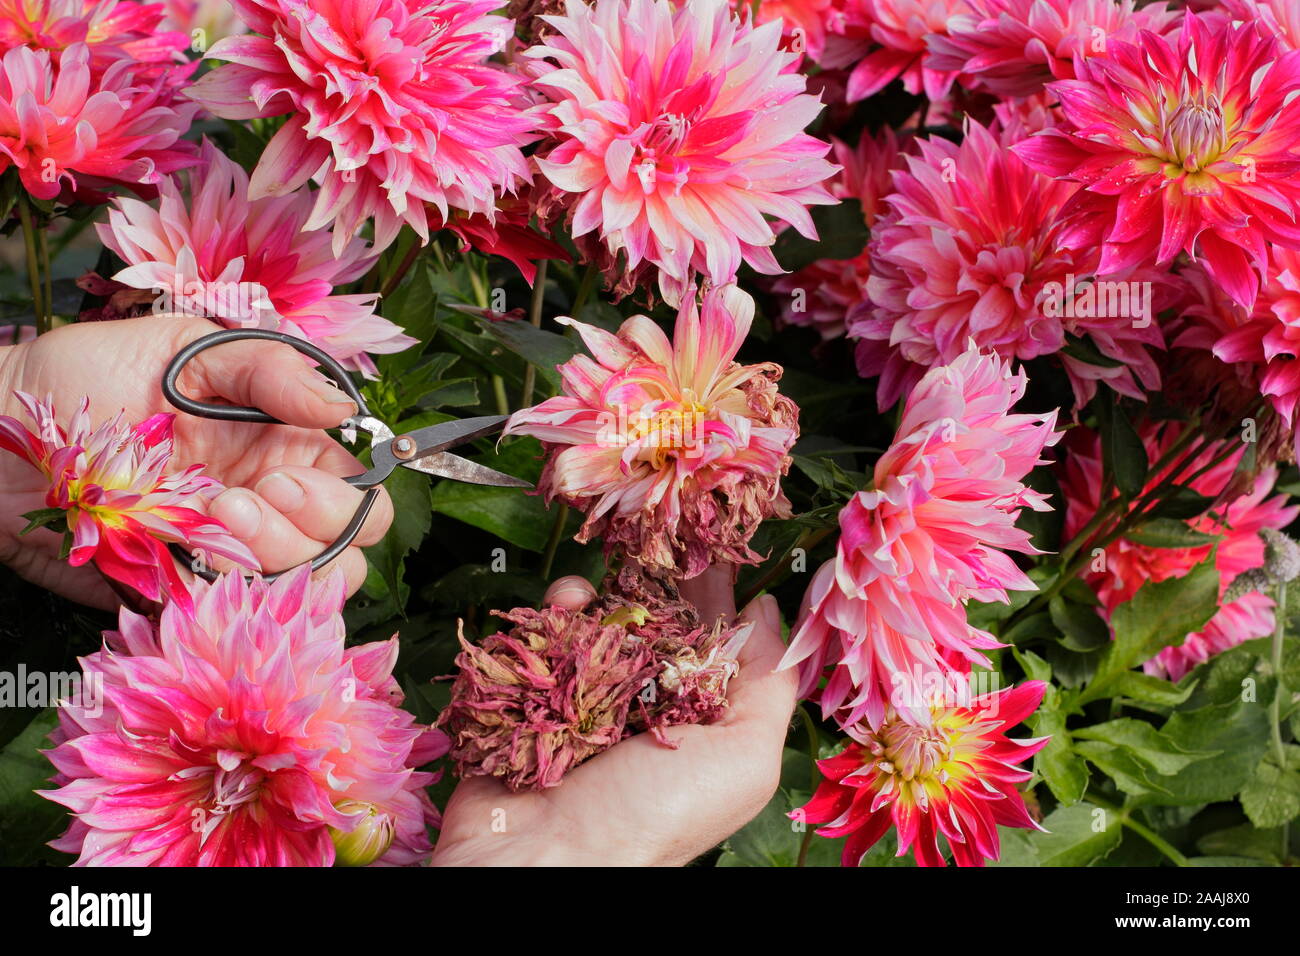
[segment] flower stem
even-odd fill
[[[413,243],[398,266],[383,284],[380,290],[381,299],[389,296],[397,289],[405,275],[419,257],[424,248],[417,239]]]
[[[1279,769],[1284,774],[1287,770],[1287,755],[1281,732],[1281,703],[1285,690],[1282,680],[1282,667],[1286,620],[1287,583],[1284,579],[1277,586],[1277,591],[1275,615],[1276,619],[1271,645],[1271,665],[1277,684],[1269,710],[1271,740]],[[1283,823],[1281,827],[1281,860],[1285,862],[1289,854],[1289,824]]]
[[[568,505],[560,504],[544,551],[541,568],[541,577],[545,580],[549,579],[557,549],[563,534],[569,511]]]
[[[1117,807],[1090,794],[1086,801],[1100,808],[1114,814],[1120,823],[1139,835],[1159,851],[1177,867],[1186,867],[1190,864],[1187,859],[1178,849],[1140,822],[1133,819],[1128,808]]]
[[[541,323],[545,285],[547,280],[548,260],[542,259],[538,264],[530,304],[530,322],[536,328],[541,328]],[[525,370],[521,399],[521,408],[527,408],[531,406],[535,382],[536,366],[530,361]]]
[[[31,206],[26,196],[21,196],[16,204],[22,227],[26,252],[26,261],[29,285],[32,297],[38,335],[49,331],[52,326],[43,298],[43,285],[40,272],[37,233],[32,214]]]
[[[598,270],[594,264],[589,264],[581,280],[571,307],[572,317],[577,318],[595,286]]]
[[[836,526],[830,525],[823,528],[810,530],[804,533],[786,553],[753,585],[739,598],[739,606],[743,607],[755,597],[789,572],[787,560],[796,549],[810,550],[818,544],[834,530]]]

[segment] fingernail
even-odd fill
[[[572,608],[579,608],[590,602],[595,596],[595,590],[586,579],[575,576],[566,576],[555,581],[548,590],[547,596],[549,603],[553,605],[557,604]]]
[[[211,508],[211,514],[225,525],[228,530],[237,537],[246,539],[255,536],[260,528],[262,517],[261,509],[251,494],[243,489],[236,488],[225,491],[215,499]]]
[[[290,514],[302,507],[306,500],[306,492],[302,485],[284,473],[276,472],[262,478],[253,489],[273,507],[284,514]]]
[[[355,411],[355,402],[336,386],[333,382],[314,370],[306,370],[299,374],[299,380],[315,395],[330,404],[343,404],[352,406]]]

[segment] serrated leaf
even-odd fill
[[[1065,725],[1065,715],[1060,708],[1060,690],[1049,684],[1041,708],[1029,719],[1036,737],[1050,736],[1050,740],[1035,757],[1035,768],[1058,801],[1066,807],[1076,803],[1082,798],[1088,784],[1088,772],[1084,759],[1074,752],[1072,741]]]
[[[60,508],[44,508],[25,513],[20,516],[29,522],[18,534],[25,535],[36,529],[45,527],[57,532],[64,532],[68,531],[66,522],[67,511]]]
[[[491,487],[443,480],[433,489],[432,510],[488,532],[506,541],[528,550],[540,552],[545,548],[556,513],[555,508],[548,509],[541,496],[519,488]],[[472,460],[509,474],[535,482],[540,472],[540,447],[534,438],[514,441],[501,447],[499,454],[472,456]]]
[[[1152,767],[1157,773],[1166,776],[1178,773],[1192,763],[1218,754],[1212,751],[1190,752],[1181,747],[1149,723],[1131,718],[1121,718],[1074,731],[1075,738],[1105,742],[1130,752],[1138,759]]]
[[[572,340],[562,335],[532,326],[530,322],[512,319],[499,321],[479,319],[480,325],[494,338],[507,348],[535,366],[539,375],[555,389],[560,387],[561,379],[556,367],[572,359],[579,351],[578,345]]]
[[[1035,832],[1031,836],[1040,865],[1070,867],[1089,866],[1106,857],[1120,844],[1122,837],[1122,824],[1110,813],[1085,802],[1055,810],[1042,823],[1047,832]]]
[[[1300,816],[1300,746],[1286,745],[1287,768],[1278,766],[1276,755],[1271,752],[1261,761],[1252,777],[1242,790],[1240,796],[1242,807],[1251,823],[1257,828],[1264,829],[1279,827]]]
[[[1086,740],[1075,743],[1076,751],[1112,779],[1120,790],[1131,796],[1143,796],[1155,793],[1166,794],[1170,792],[1153,779],[1149,768],[1135,758],[1132,753],[1104,742]]]
[[[1064,636],[1062,643],[1071,650],[1082,653],[1098,649],[1110,641],[1110,628],[1093,607],[1075,603],[1058,594],[1049,601],[1050,618]]]
[[[1118,676],[1112,685],[1113,695],[1126,697],[1138,702],[1169,708],[1178,706],[1187,700],[1196,685],[1194,681],[1181,688],[1169,682],[1153,676],[1133,671],[1128,671]]]
[[[1161,780],[1171,794],[1158,799],[1138,798],[1137,804],[1182,805],[1205,804],[1232,799],[1251,778],[1268,745],[1268,725],[1267,708],[1257,703],[1245,703],[1239,700],[1229,704],[1209,706],[1173,714],[1159,730],[1182,749],[1190,751],[1218,751],[1217,755],[1191,764],[1178,774]]]
[[[1205,560],[1195,566],[1184,576],[1144,584],[1132,599],[1117,607],[1112,614],[1111,622],[1115,637],[1103,653],[1081,700],[1088,701],[1110,694],[1113,682],[1130,669],[1152,658],[1165,647],[1181,644],[1189,634],[1200,630],[1218,609],[1219,577],[1212,552]]]

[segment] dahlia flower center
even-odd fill
[[[951,745],[947,734],[937,727],[918,727],[900,720],[888,722],[873,738],[870,748],[877,758],[876,765],[879,770],[907,781],[938,776],[941,782],[946,778],[941,767],[951,758]]]
[[[628,444],[638,447],[637,459],[651,462],[658,468],[670,453],[688,452],[699,449],[703,443],[707,408],[688,394],[681,401],[657,403],[643,410],[629,422],[627,433]]]
[[[1165,143],[1168,154],[1166,158],[1186,172],[1195,172],[1215,162],[1227,148],[1228,139],[1223,110],[1217,96],[1210,95],[1194,100],[1181,102],[1169,118],[1165,128]]]
[[[259,798],[266,774],[239,755],[222,750],[217,756],[217,763],[211,766],[191,768],[187,771],[182,771],[178,776],[194,776],[211,775],[206,804],[195,808],[201,827],[201,842],[205,841],[227,816]]]
[[[644,123],[631,135],[635,149],[632,162],[632,167],[646,193],[653,191],[663,176],[671,185],[681,185],[687,179],[680,163],[671,162],[685,140],[689,127],[687,118],[679,114],[663,114],[650,123]]]

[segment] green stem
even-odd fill
[[[594,287],[598,273],[597,267],[593,264],[588,266],[582,277],[571,308],[572,317],[578,317]]]
[[[43,286],[39,266],[36,230],[34,223],[30,204],[26,196],[22,196],[16,203],[24,237],[28,281],[31,293],[38,335],[49,331],[52,324],[47,316],[42,293]]]
[[[739,606],[743,607],[759,594],[789,573],[788,558],[797,549],[811,550],[834,530],[835,525],[805,532],[778,561],[774,562],[768,571],[739,598]]]
[[[398,266],[383,284],[380,290],[380,297],[385,298],[392,294],[398,287],[406,274],[424,249],[417,238],[413,241],[411,246]]]
[[[817,761],[820,750],[819,732],[806,707],[800,703],[798,710],[805,727],[808,739],[810,760],[810,792],[815,793],[821,778],[820,772],[817,765]],[[805,866],[814,830],[804,821],[805,831],[801,841],[796,866],[801,867]]]
[[[1276,622],[1271,644],[1271,665],[1277,684],[1269,709],[1270,733],[1275,755],[1280,771],[1286,773],[1288,765],[1286,750],[1281,731],[1281,705],[1285,690],[1282,680],[1282,667],[1286,620],[1287,583],[1284,579],[1277,586],[1276,608],[1275,613]],[[1289,825],[1285,822],[1281,827],[1281,858],[1284,862],[1289,857]]]
[[[541,568],[541,576],[543,580],[549,580],[556,552],[564,531],[569,509],[568,505],[560,504],[544,551]]]
[[[538,264],[530,304],[530,322],[536,328],[540,328],[541,324],[545,286],[547,280],[548,260],[542,259]],[[521,408],[527,408],[531,406],[533,393],[535,385],[536,366],[530,361],[526,367],[524,376],[521,399]]]
[[[38,247],[44,284],[43,291],[43,302],[45,306],[47,318],[47,330],[53,328],[54,311],[52,291],[52,271],[48,240],[48,229],[41,228],[37,230]]]
[[[1189,865],[1188,859],[1175,847],[1148,827],[1132,818],[1130,809],[1117,807],[1090,794],[1086,801],[1100,808],[1114,814],[1119,822],[1140,836],[1158,850],[1177,867],[1185,867]]]
[[[492,383],[498,414],[503,415],[510,415],[510,410],[503,378],[498,373],[492,376]]]

